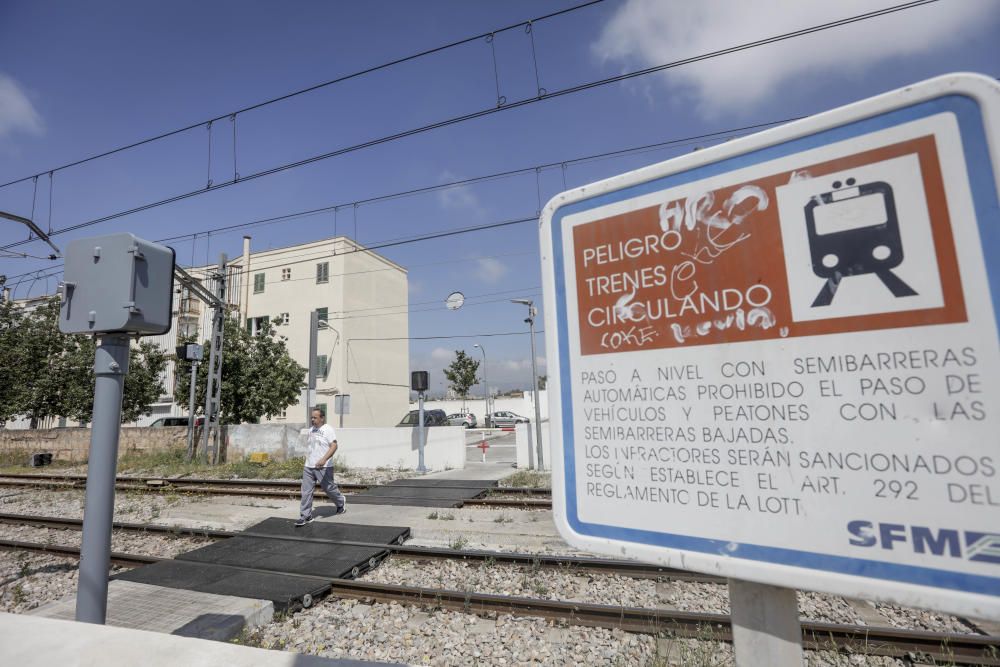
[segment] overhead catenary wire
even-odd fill
[[[606,0],[589,0],[589,1],[535,18],[469,37],[464,38],[374,66],[266,100],[173,130],[126,145],[55,167],[48,170],[0,184],[0,188],[23,182],[31,178],[66,169],[132,149],[229,118],[258,109],[346,81],[370,74],[479,40],[484,39],[492,35],[561,16],[604,2]]]
[[[674,139],[551,162],[538,165],[451,181],[337,204],[213,228],[209,230],[157,239],[158,243],[190,239],[194,241],[198,236],[215,234],[219,235],[257,226],[275,224],[332,211],[350,206],[354,207],[406,197],[524,174],[537,173],[543,169],[606,159],[695,143],[706,140],[739,136],[743,133],[798,120],[799,116],[781,119]],[[58,267],[52,267],[50,275],[58,275]],[[14,278],[35,273],[31,271],[10,277]],[[194,254],[189,268],[194,267]]]
[[[268,176],[309,164],[434,130],[543,101],[572,94],[650,74],[783,41],[933,3],[940,0],[914,0],[905,3],[781,34],[646,68],[576,85],[492,107],[479,110],[320,154],[253,173],[232,181],[212,184],[204,188],[184,193],[53,231],[52,235],[69,232],[186,199],[251,180]],[[2,247],[6,249],[21,245],[30,241],[17,241]],[[0,186],[0,188],[27,180],[29,176]],[[513,27],[522,26],[526,23],[522,22]]]

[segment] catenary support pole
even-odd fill
[[[95,388],[86,493],[86,498],[75,619],[81,622],[104,624],[106,619],[116,472],[124,381],[129,366],[129,337],[123,334],[105,334],[95,354]]]
[[[192,461],[194,454],[194,437],[196,422],[195,405],[196,391],[197,371],[199,362],[193,359],[190,383],[189,402],[189,417],[186,461]]]
[[[798,615],[796,593],[791,589],[733,579],[729,579],[732,630],[737,667],[755,667],[763,664],[772,667],[799,667],[803,664],[801,627]]]
[[[217,443],[218,439],[218,429],[221,412],[221,393],[222,361],[224,337],[226,286],[227,256],[223,253],[220,258],[215,276],[216,298],[213,314],[212,332],[204,412],[202,461],[206,464],[217,462],[216,456],[217,452],[215,446],[210,453],[209,440],[213,431]]]

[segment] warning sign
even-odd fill
[[[1000,212],[995,147],[1000,145],[1000,91],[995,81],[957,74],[560,195],[546,208],[541,230],[553,445],[553,489],[557,523],[565,539],[580,548],[765,583],[890,600],[983,617],[1000,617],[1000,360],[997,331],[1000,293]]]
[[[964,321],[965,311],[938,155],[932,135],[708,190],[692,192],[686,196],[573,227],[582,354],[769,339]]]

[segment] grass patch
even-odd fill
[[[294,458],[283,461],[270,461],[264,464],[252,463],[247,459],[216,465],[206,465],[197,460],[185,462],[186,446],[158,450],[129,452],[120,457],[117,467],[120,473],[170,477],[196,475],[224,478],[247,479],[279,479],[284,478],[295,479],[301,477],[304,464],[304,458]],[[348,470],[345,465],[334,463],[334,472],[343,473]]]
[[[459,536],[449,541],[449,548],[457,551],[462,550],[470,543],[464,536]]]
[[[501,481],[501,485],[507,487],[551,488],[551,473],[529,470],[521,470],[505,478]]]

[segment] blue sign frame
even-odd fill
[[[556,316],[561,323],[567,323],[567,295],[561,277],[565,275],[565,258],[562,245],[563,220],[567,216],[752,166],[942,113],[951,113],[957,120],[982,247],[1000,250],[1000,208],[993,165],[989,152],[982,109],[978,101],[966,95],[949,94],[762,148],[652,180],[563,205],[554,211],[550,228],[552,255],[555,276]],[[581,521],[578,514],[572,402],[569,398],[573,388],[567,327],[561,326],[558,332],[560,383],[564,393],[561,410],[565,484],[566,517],[571,529],[582,535],[693,552],[806,568],[828,572],[943,588],[977,594],[1000,595],[1000,572],[997,577],[960,573],[948,570],[743,543],[709,539],[669,533],[625,528]],[[984,252],[988,283],[996,324],[1000,330],[1000,256]]]

